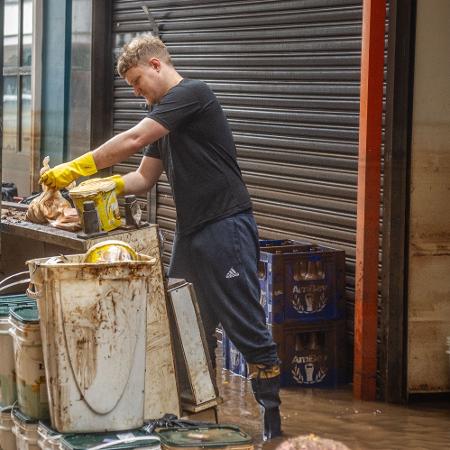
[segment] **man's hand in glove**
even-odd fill
[[[118,196],[124,193],[125,187],[125,182],[122,176],[117,174],[103,179],[104,180],[113,181],[115,184],[115,191],[117,196]]]
[[[42,183],[51,188],[57,189],[61,189],[67,186],[81,176],[89,176],[94,174],[98,171],[93,156],[93,152],[89,152],[69,162],[58,165],[41,175],[39,182]]]

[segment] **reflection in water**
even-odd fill
[[[427,449],[433,450],[450,449],[450,407],[448,403],[431,406],[420,404],[408,407],[377,402],[360,402],[352,399],[351,388],[336,390],[302,389],[289,388],[281,391],[283,428],[286,438],[311,433],[326,438],[341,441],[353,450],[379,449],[388,450],[406,449],[411,450]],[[253,436],[257,448],[268,450],[275,449],[284,438],[261,444],[261,426],[258,406],[253,398],[250,382],[224,371],[218,371],[218,387],[224,402],[219,408],[219,417],[220,423],[236,424]]]

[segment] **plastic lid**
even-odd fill
[[[4,407],[0,407],[0,414],[8,414],[10,415],[12,408],[12,406],[2,406]]]
[[[36,423],[39,421],[38,420],[26,415],[18,409],[16,408],[14,408],[12,412],[13,412],[13,414],[20,422],[25,423]]]
[[[23,301],[30,301],[29,297],[25,294],[17,294],[13,295],[8,295],[0,296],[0,304],[3,303],[19,303]]]
[[[52,429],[50,424],[47,422],[43,421],[39,421],[39,427],[44,430],[47,434],[47,435],[52,436],[60,435],[62,433],[57,432],[56,430]]]
[[[231,426],[214,426],[203,427],[181,428],[162,429],[156,433],[160,438],[162,443],[168,446],[183,447],[222,447],[232,445],[242,445],[251,443],[251,437],[237,427]]]
[[[73,450],[84,450],[93,447],[122,439],[129,439],[132,437],[148,437],[148,439],[140,440],[133,442],[124,442],[109,446],[106,448],[113,450],[142,448],[143,447],[157,444],[154,437],[139,429],[135,430],[123,431],[107,433],[77,434],[66,435],[61,438],[60,444],[62,449]]]
[[[29,299],[25,300],[27,301],[11,302],[0,302],[0,318],[3,317],[8,317],[10,313],[10,309],[15,307],[22,306],[35,306],[36,304],[35,302]]]
[[[108,192],[115,189],[115,181],[107,180],[99,178],[95,178],[83,182],[79,185],[69,191],[69,195],[72,197],[85,197],[97,194],[103,192]]]
[[[11,317],[18,321],[25,323],[39,323],[39,313],[36,305],[30,305],[18,306],[14,306],[10,308],[10,313]]]
[[[5,303],[1,304],[0,302],[0,317],[5,317],[9,316],[9,312],[10,306],[8,303]]]

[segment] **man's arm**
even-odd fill
[[[163,166],[161,160],[151,157],[144,156],[137,171],[127,174],[123,177],[124,185],[124,194],[142,194],[148,192],[158,180],[163,170]]]
[[[169,130],[154,120],[149,118],[145,118],[135,126],[115,136],[93,151],[93,155],[97,170],[109,167],[122,161],[135,153],[140,149],[156,141],[169,133]]]
[[[145,146],[154,142],[169,133],[169,130],[154,120],[149,118],[145,118],[138,124],[132,128],[117,135],[112,138],[98,148],[79,157],[74,160],[58,165],[44,173],[41,177],[40,182],[52,188],[59,189],[65,187],[81,176],[89,176],[95,174],[98,170],[109,167],[124,160]]]

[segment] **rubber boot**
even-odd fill
[[[250,375],[253,392],[257,402],[264,410],[264,432],[263,437],[265,441],[282,435],[281,426],[281,420],[279,407],[281,403],[279,395],[280,385],[280,371],[279,366],[270,367],[258,365],[250,365]]]

